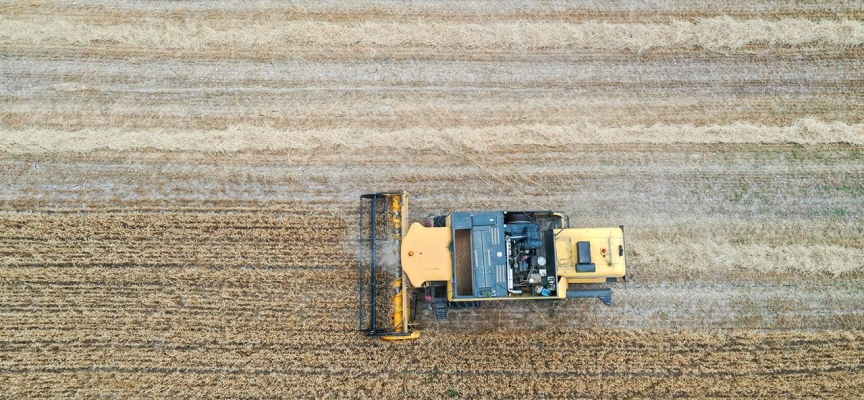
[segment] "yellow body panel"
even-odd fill
[[[572,284],[576,284],[599,283],[606,283],[607,279],[604,277],[600,277],[602,278],[571,278],[567,279],[567,283]]]
[[[421,335],[421,331],[412,331],[404,335],[386,335],[380,337],[385,341],[391,341],[410,340],[419,338]]]
[[[398,278],[392,283],[395,290],[395,294],[392,298],[393,306],[393,328],[394,332],[402,332],[402,335],[391,335],[381,336],[383,340],[387,341],[406,340],[415,339],[420,337],[420,331],[410,331],[409,323],[410,319],[409,296],[408,280],[404,279],[405,274],[403,269],[403,276]],[[407,233],[408,217],[409,213],[408,202],[408,195],[405,191],[387,195],[391,202],[391,214],[392,231],[396,240],[403,241]]]
[[[571,228],[556,230],[556,251],[558,259],[558,276],[566,278],[569,283],[601,283],[606,282],[606,278],[620,278],[625,276],[626,272],[625,256],[619,253],[620,246],[624,246],[623,230],[617,226],[613,228],[585,228],[575,229]],[[591,261],[596,267],[595,272],[577,272],[576,266],[577,254],[577,243],[581,241],[589,241],[591,245]]]
[[[418,339],[421,335],[419,331],[410,331],[410,322],[411,318],[410,311],[409,286],[403,269],[402,276],[395,283],[401,287],[400,291],[394,295],[394,327],[396,331],[400,330],[406,335],[383,336],[382,339],[388,341]],[[409,213],[409,206],[408,193],[403,191],[398,198],[393,199],[393,207],[396,212],[393,219],[394,225],[398,224],[400,241],[404,241],[407,232]],[[397,204],[401,199],[401,204]]]
[[[401,249],[401,256],[403,273],[407,276],[413,286],[418,287],[428,281],[452,281],[453,265],[451,250],[452,232],[450,227],[425,227],[418,223],[413,223],[409,229],[407,234],[403,239]]]

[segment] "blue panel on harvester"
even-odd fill
[[[472,231],[472,260],[474,276],[474,293],[479,297],[507,297],[507,276],[506,247],[504,241],[503,212],[483,212],[472,215],[473,226]]]
[[[472,220],[471,213],[465,212],[456,212],[451,215],[451,224],[452,228],[456,230],[463,229],[470,229],[472,226]]]
[[[472,214],[472,222],[474,226],[503,225],[503,212],[479,212]]]

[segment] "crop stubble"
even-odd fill
[[[211,11],[197,11],[191,2],[171,2],[156,10],[140,3],[4,4],[0,24],[4,85],[0,130],[0,388],[5,396],[190,395],[244,397],[525,397],[712,396],[716,397],[861,396],[864,315],[862,119],[861,6],[853,2],[801,5],[735,2],[669,2],[649,10],[624,3],[607,6],[579,2],[563,5],[416,2],[405,10],[378,1],[331,7],[321,2],[297,8],[263,1],[254,8],[226,3]],[[457,209],[542,208],[566,210],[577,225],[626,224],[631,282],[616,286],[613,308],[587,301],[513,306],[497,304],[438,323],[422,312],[423,340],[393,346],[353,333],[356,301],[354,235],[357,193],[398,188],[413,192],[413,218]],[[175,36],[146,34],[164,28]],[[569,33],[548,36],[549,26]],[[327,29],[303,34],[310,25]]]

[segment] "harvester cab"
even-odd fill
[[[361,196],[361,228],[359,316],[360,330],[387,340],[418,338],[420,333],[411,329],[416,303],[411,288],[417,288],[438,320],[446,320],[449,309],[479,306],[486,301],[515,300],[557,300],[569,298],[597,298],[607,305],[612,305],[612,291],[607,287],[594,286],[626,279],[624,226],[600,228],[571,228],[569,219],[564,213],[549,211],[494,211],[460,212],[427,218],[422,224],[416,222],[408,226],[408,198],[405,192],[365,194]],[[391,302],[386,305],[386,313],[392,315],[392,322],[379,318],[378,294],[389,289],[379,285],[379,278],[388,281]]]

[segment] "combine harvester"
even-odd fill
[[[568,298],[598,298],[607,305],[611,305],[611,290],[607,288],[595,289],[580,288],[581,285],[615,282],[626,277],[625,250],[623,226],[608,228],[571,228],[568,217],[563,213],[547,211],[501,211],[457,212],[447,215],[427,218],[423,224],[415,222],[408,227],[408,195],[404,192],[361,194],[360,219],[359,305],[358,310],[359,330],[386,340],[401,340],[419,338],[420,332],[412,329],[417,302],[425,301],[433,309],[437,320],[445,320],[450,308],[476,307],[487,301],[517,301],[558,300]],[[378,292],[382,291],[391,293],[388,314],[387,321],[379,321]]]

